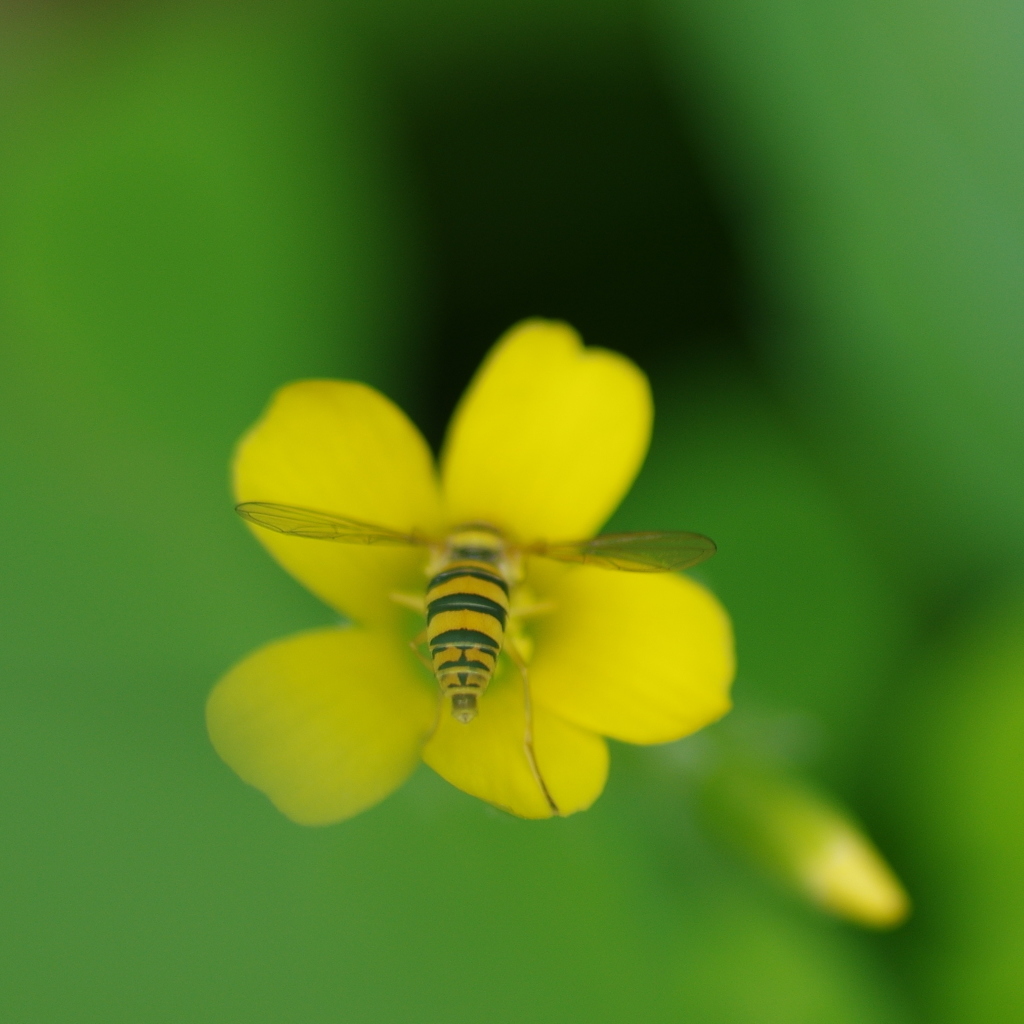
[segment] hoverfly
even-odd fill
[[[717,549],[713,541],[697,533],[664,531],[606,534],[580,541],[512,543],[490,524],[472,523],[457,528],[442,538],[402,532],[328,512],[268,502],[243,502],[235,511],[250,523],[285,535],[350,544],[420,546],[430,550],[425,595],[392,594],[393,599],[426,615],[426,629],[412,641],[413,649],[434,675],[455,719],[466,725],[476,717],[478,699],[491,680],[503,649],[517,667],[523,680],[526,717],[524,746],[530,768],[554,814],[559,812],[537,768],[532,741],[532,715],[526,663],[516,643],[515,621],[550,609],[544,605],[525,606],[514,603],[515,589],[522,581],[522,558],[527,555],[630,572],[671,572],[689,568],[711,557]],[[429,660],[420,653],[424,643],[429,651]]]

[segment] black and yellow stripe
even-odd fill
[[[427,618],[427,637],[433,669],[443,692],[451,696],[453,713],[460,717],[472,718],[476,710],[476,696],[485,689],[494,672],[503,643],[509,607],[509,590],[507,582],[496,572],[493,564],[472,559],[462,559],[450,563],[430,580],[426,596]]]

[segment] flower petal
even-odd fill
[[[590,567],[567,568],[549,565],[532,565],[528,575],[538,594],[554,603],[555,611],[534,621],[532,630],[536,646],[530,673],[537,702],[585,728],[631,743],[658,743],[678,739],[721,717],[730,708],[729,689],[735,671],[731,624],[724,610],[712,593],[687,577],[669,574],[618,573]]]
[[[646,378],[631,361],[611,351],[584,348],[577,334],[565,323],[531,319],[511,329],[491,351],[462,400],[451,423],[442,460],[443,487],[452,523],[483,521],[501,527],[520,539],[573,539],[592,535],[614,510],[632,482],[647,452],[652,418],[652,403]]]
[[[319,825],[343,820],[379,802],[402,783],[416,766],[422,742],[433,726],[438,701],[429,683],[418,675],[412,657],[400,640],[384,632],[334,628],[302,633],[261,648],[230,670],[213,689],[207,705],[207,723],[213,745],[222,758],[246,781],[265,792],[278,809],[298,824]]]
[[[423,750],[423,760],[454,786],[523,818],[548,818],[553,814],[530,768],[524,749],[524,714],[523,693],[518,672],[504,661],[486,693],[480,699],[478,716],[468,724],[458,723],[443,707],[437,730]],[[608,770],[608,751],[604,739],[572,725],[545,709],[534,706],[534,748],[541,775],[562,816],[588,808],[603,790]]]
[[[402,531],[438,532],[440,521],[439,496],[431,453],[420,433],[397,406],[371,387],[347,381],[313,380],[289,384],[278,391],[263,416],[240,441],[233,466],[237,501],[266,501],[326,511]],[[326,602],[363,622],[393,621],[399,611],[387,595],[395,589],[423,588],[424,553],[415,549],[368,547],[290,537],[254,526],[253,533],[288,571]]]

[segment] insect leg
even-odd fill
[[[550,601],[542,601],[521,605],[512,605],[509,612],[510,616],[519,619],[532,617],[549,613],[554,610],[556,606],[554,602]]]
[[[525,721],[524,734],[524,750],[531,771],[553,815],[560,816],[560,810],[552,797],[540,772],[536,759],[533,741],[533,712],[527,665],[511,637],[504,647],[520,673],[523,685]]]
[[[393,592],[389,594],[390,600],[397,604],[422,614],[426,614],[426,606],[425,595],[421,594],[412,594],[404,592]]]
[[[425,667],[433,674],[433,663],[422,651],[422,646],[427,640],[427,631],[423,630],[415,637],[409,641],[409,645],[412,651]]]
[[[409,641],[409,646],[417,658],[433,675],[434,670],[432,661],[423,653],[422,647],[427,641],[428,637],[427,630],[423,629],[416,637]],[[425,600],[423,596],[396,592],[389,595],[392,600],[401,605],[425,612]]]
[[[426,643],[428,635],[426,628],[410,641],[409,645],[415,655],[430,672],[434,675],[433,663],[422,651],[422,645]],[[444,694],[440,692],[433,724],[426,738],[428,740],[434,736],[440,724],[442,712],[446,702]]]

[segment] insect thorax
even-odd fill
[[[427,587],[427,636],[433,670],[444,695],[450,698],[452,715],[464,723],[471,721],[477,713],[477,700],[492,678],[503,643],[509,607],[509,586],[502,539],[495,532],[484,528],[468,527],[454,532],[449,538],[446,549]]]

